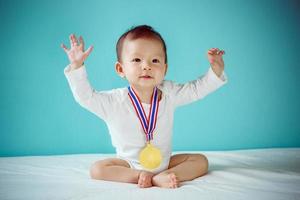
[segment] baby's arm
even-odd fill
[[[60,45],[64,50],[68,56],[70,63],[65,69],[64,72],[67,79],[72,92],[75,99],[80,105],[104,120],[107,118],[107,107],[109,107],[111,101],[111,97],[110,93],[106,92],[99,92],[94,90],[90,84],[87,74],[86,69],[83,63],[92,51],[93,47],[89,47],[87,51],[84,51],[84,44],[82,36],[79,39],[79,45],[75,35],[71,34],[70,37],[71,48],[68,50],[64,44]]]
[[[211,66],[205,75],[202,76],[197,79],[184,84],[176,84],[170,81],[165,81],[164,86],[169,93],[173,98],[175,106],[179,106],[190,103],[203,98],[217,89],[226,83],[227,83],[227,76],[223,73],[224,69],[224,62],[221,55],[224,55],[224,51],[221,51],[218,49],[213,48],[208,51],[208,58]]]

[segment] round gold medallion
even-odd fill
[[[156,168],[159,167],[162,161],[162,158],[161,153],[159,149],[153,146],[149,143],[147,143],[147,146],[141,151],[139,155],[139,159],[141,164],[144,168],[149,169],[151,170]]]

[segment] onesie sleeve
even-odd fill
[[[111,91],[96,91],[96,90],[92,88],[88,79],[86,69],[84,65],[81,67],[75,70],[70,71],[70,67],[69,65],[64,69],[64,73],[67,79],[73,95],[76,101],[77,102],[83,107],[96,115],[105,121],[108,117],[108,109],[113,107],[112,102],[113,95]]]
[[[175,107],[187,104],[203,98],[210,93],[214,92],[216,90],[222,86],[227,83],[227,77],[224,71],[220,77],[219,77],[215,74],[211,67],[210,67],[206,74],[202,76],[195,80],[188,82],[184,84],[179,84],[169,81],[164,81],[163,86],[172,99],[175,105]]]

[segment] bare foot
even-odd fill
[[[154,175],[154,173],[149,172],[145,171],[141,171],[139,175],[138,184],[139,187],[142,188],[152,187],[152,178]]]
[[[167,188],[175,188],[179,187],[179,181],[175,174],[176,173],[170,172],[164,172],[159,174],[158,174],[153,177],[152,180],[153,185],[160,187]]]

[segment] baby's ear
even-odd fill
[[[168,68],[168,64],[166,62],[165,67],[165,75],[166,75]]]
[[[122,78],[126,77],[125,76],[125,75],[122,64],[118,61],[115,63],[115,69],[117,74]]]

